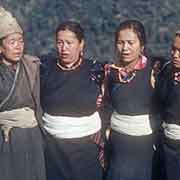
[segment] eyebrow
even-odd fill
[[[180,46],[179,48],[173,45],[172,44],[172,49],[174,49],[175,51],[175,49],[180,51]]]

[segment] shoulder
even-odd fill
[[[40,59],[36,56],[32,56],[32,55],[25,54],[22,59],[22,63],[23,63],[25,68],[29,73],[30,75],[31,73],[32,77],[35,72],[39,72]]]
[[[40,56],[40,61],[42,66],[50,66],[56,63],[57,59],[57,57],[54,53],[50,53],[48,54],[44,54]]]
[[[40,64],[40,60],[37,56],[33,56],[28,54],[25,54],[23,57],[24,60],[29,62],[36,63]]]
[[[91,79],[95,80],[97,83],[102,83],[102,82],[104,79],[105,73],[104,69],[105,63],[103,62],[101,62],[93,58],[88,58],[90,59],[85,59],[85,60],[88,65],[90,69],[90,73]]]
[[[52,69],[56,64],[57,60],[57,56],[55,54],[51,53],[47,54],[45,54],[40,56],[40,69],[41,75],[45,75],[49,74],[49,71],[50,73]]]
[[[171,61],[166,61],[168,62],[163,63],[161,66],[159,74],[160,77],[165,77],[163,78],[168,77],[169,77],[172,71],[172,66]]]
[[[102,71],[104,68],[104,63],[99,61],[99,60],[93,58],[90,58],[85,60],[90,66],[91,68],[91,70],[98,71]]]

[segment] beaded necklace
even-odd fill
[[[82,58],[78,58],[80,59],[76,62],[70,67],[63,66],[63,65],[58,62],[57,61],[57,65],[61,70],[66,71],[71,71],[75,69],[80,66],[82,62]]]
[[[119,70],[118,77],[119,77],[119,81],[122,83],[128,83],[134,79],[136,75],[136,70],[132,71],[128,73],[129,72],[125,73],[127,72],[123,73],[123,71]]]

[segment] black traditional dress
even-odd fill
[[[108,79],[108,89],[111,103],[114,111],[111,117],[111,126],[112,130],[110,136],[109,142],[110,150],[110,160],[107,175],[107,180],[151,180],[152,175],[152,171],[154,150],[153,146],[155,143],[153,133],[152,108],[153,90],[151,83],[151,68],[148,61],[141,67],[131,72],[120,71],[122,69],[114,65],[111,65],[107,75]]]
[[[17,122],[11,122],[16,124],[14,128],[10,122],[5,125],[11,127],[9,131],[9,138],[8,142],[5,142],[4,132],[4,119],[1,118],[0,121],[1,126],[0,131],[0,179],[5,180],[46,180],[45,172],[45,168],[43,148],[41,132],[39,127],[34,124],[32,128],[24,128],[18,127]],[[28,74],[25,67],[23,61],[17,64],[16,72],[9,67],[3,64],[0,64],[0,104],[1,102],[0,114],[3,112],[11,112],[14,110],[22,108],[22,112],[30,109],[36,111],[37,107],[36,108],[37,104],[34,99],[32,93],[30,86]],[[24,118],[24,127],[26,127],[26,122],[29,121],[28,116]],[[11,95],[7,99],[7,97],[11,90]],[[36,115],[40,112],[35,112]],[[12,90],[12,85],[14,87]],[[7,100],[5,101],[5,97]],[[38,94],[39,92],[35,93]],[[3,101],[5,102],[2,104]]]
[[[158,76],[157,89],[157,94],[159,98],[159,105],[161,108],[161,113],[163,121],[164,135],[164,137],[162,143],[164,154],[165,169],[166,171],[167,180],[179,180],[180,178],[180,71],[174,69],[171,63],[167,62],[163,67],[162,65],[162,69]]]
[[[83,124],[83,118],[90,117],[95,113],[97,113],[96,102],[98,96],[100,92],[100,85],[96,82],[95,77],[96,71],[92,71],[94,66],[98,63],[88,60],[83,60],[81,64],[76,68],[72,70],[64,70],[56,65],[57,60],[52,59],[48,59],[46,63],[42,61],[42,66],[41,73],[42,71],[41,86],[41,102],[43,109],[44,113],[54,117],[66,117],[67,124],[73,117],[75,122],[80,120]],[[99,154],[100,148],[94,141],[91,134],[79,137],[80,138],[74,137],[58,137],[47,131],[45,137],[46,143],[46,147],[45,151],[46,155],[46,159],[47,175],[49,180],[86,180],[98,180],[102,179],[102,168],[100,164],[99,158]],[[72,128],[71,123],[66,129]],[[65,134],[68,136],[71,132]],[[59,121],[56,119],[53,121]],[[76,123],[73,124],[76,126]],[[92,122],[94,121],[92,118]]]

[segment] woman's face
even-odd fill
[[[118,36],[116,44],[116,47],[118,55],[119,60],[124,63],[127,64],[131,63],[138,60],[143,51],[144,47],[141,46],[140,41],[136,33],[131,29],[122,29],[124,30],[120,30]]]
[[[6,59],[7,57],[7,60],[13,62],[11,63],[15,63],[21,59],[23,55],[24,48],[24,44],[23,35],[19,33],[14,33],[9,35],[3,39],[1,44],[0,47],[0,54],[1,52]]]
[[[57,33],[57,37],[56,44],[59,55],[60,60],[65,64],[68,65],[72,64],[78,60],[83,50],[84,45],[84,41],[82,39],[81,43],[77,38],[75,33],[68,30],[63,30],[65,31],[60,31]]]
[[[180,68],[180,36],[176,36],[172,45],[172,49],[171,52],[172,56],[172,60],[174,67],[179,68]]]

